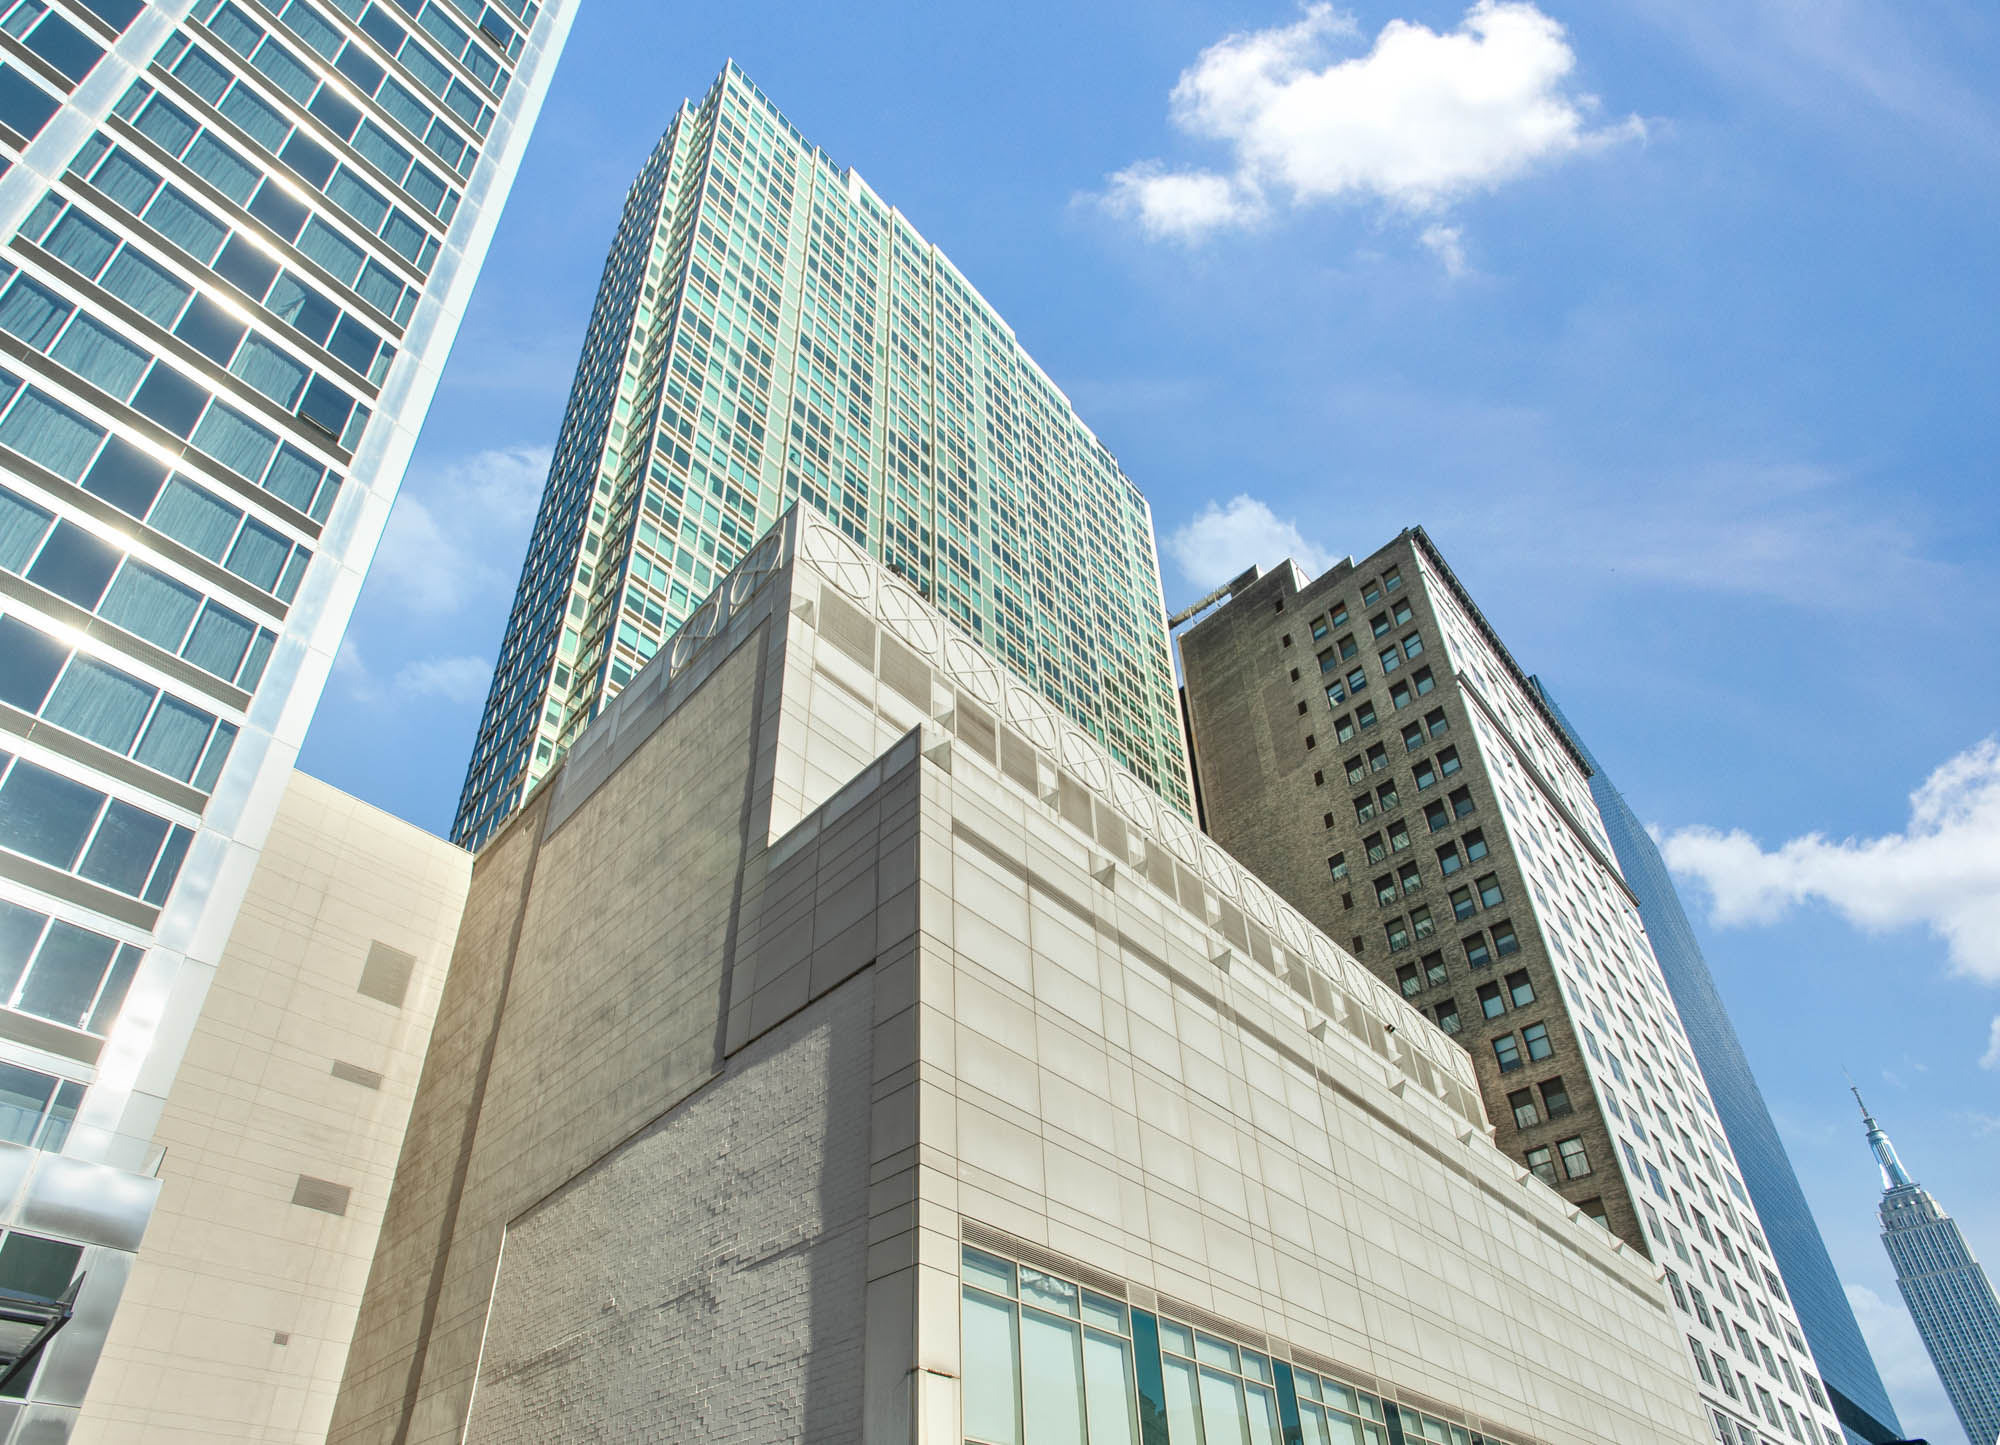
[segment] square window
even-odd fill
[[[1455,1034],[1460,1031],[1462,1026],[1457,1005],[1455,1000],[1447,999],[1435,1007],[1435,1016],[1439,1027],[1448,1034]]]
[[[1388,839],[1391,852],[1399,852],[1407,849],[1411,845],[1406,822],[1399,818],[1388,826]]]
[[[1544,1112],[1551,1119],[1563,1117],[1573,1112],[1573,1107],[1563,1079],[1559,1076],[1540,1083]]]
[[[1407,753],[1419,750],[1426,740],[1423,729],[1419,724],[1413,723],[1403,729],[1402,736]]]
[[[1456,918],[1462,921],[1474,915],[1477,910],[1470,887],[1461,887],[1452,891],[1449,896]]]
[[[1509,923],[1504,922],[1494,926],[1492,931],[1495,952],[1497,956],[1505,957],[1518,951],[1519,945],[1517,936]]]
[[[1397,900],[1397,890],[1393,876],[1386,874],[1375,879],[1374,884],[1379,905],[1387,905]]]
[[[1511,1072],[1524,1066],[1515,1036],[1509,1034],[1493,1041],[1493,1048],[1501,1072]]]
[[[1553,1049],[1548,1037],[1546,1025],[1538,1023],[1527,1026],[1522,1031],[1522,1038],[1531,1059],[1539,1061],[1552,1057]]]
[[[1487,857],[1487,846],[1481,830],[1473,830],[1462,836],[1467,860],[1474,863]]]
[[[1449,730],[1448,719],[1442,709],[1434,709],[1425,715],[1424,724],[1430,737],[1434,739],[1443,735]]]
[[[1448,777],[1460,770],[1461,764],[1459,756],[1453,746],[1440,750],[1436,757],[1439,769],[1442,776]]]
[[[1414,997],[1423,990],[1420,972],[1414,964],[1400,966],[1397,973],[1397,979],[1402,994],[1406,997]]]
[[[1492,960],[1484,933],[1476,933],[1462,939],[1462,945],[1466,954],[1469,966],[1476,969],[1488,966]]]
[[[1398,625],[1403,625],[1410,622],[1413,615],[1411,605],[1407,598],[1398,602],[1392,610],[1393,621]]]
[[[1534,1127],[1541,1122],[1533,1092],[1527,1088],[1509,1093],[1508,1100],[1516,1128],[1524,1130]]]
[[[1484,1017],[1490,1020],[1500,1017],[1506,1010],[1503,996],[1500,987],[1496,984],[1489,983],[1479,986],[1478,997]]]
[[[1592,1171],[1584,1142],[1579,1138],[1572,1138],[1558,1143],[1558,1151],[1562,1160],[1566,1177],[1573,1179],[1585,1176]]]
[[[1377,717],[1374,707],[1369,701],[1358,704],[1355,714],[1356,722],[1363,731],[1376,725]]]
[[[1347,861],[1343,852],[1331,856],[1327,861],[1332,879],[1337,880],[1347,877],[1348,869]]]
[[[1503,901],[1502,890],[1496,874],[1487,874],[1479,878],[1476,883],[1479,893],[1481,903],[1483,907],[1495,907]]]
[[[1507,975],[1505,981],[1511,1003],[1516,1007],[1525,1007],[1534,1001],[1535,993],[1526,971],[1517,971]]]
[[[1433,952],[1423,956],[1420,961],[1425,966],[1427,986],[1440,986],[1447,981],[1447,972],[1443,954],[1439,952]]]
[[[1528,1150],[1524,1157],[1534,1175],[1553,1187],[1557,1181],[1550,1148],[1544,1146]]]
[[[1441,872],[1446,877],[1452,876],[1464,866],[1455,844],[1448,844],[1436,850],[1436,854]]]

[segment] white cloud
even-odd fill
[[[438,698],[453,704],[478,704],[486,698],[492,673],[492,662],[478,656],[442,656],[416,659],[405,663],[385,682],[376,675],[351,637],[343,641],[333,664],[333,680],[357,703],[392,706],[418,698]]]
[[[1268,568],[1290,557],[1313,576],[1326,569],[1335,558],[1323,548],[1307,540],[1292,521],[1278,518],[1265,503],[1241,493],[1222,505],[1211,499],[1195,517],[1168,536],[1165,547],[1188,582],[1205,591],[1233,579],[1253,563]]]
[[[2000,1016],[1996,1016],[1991,1023],[1988,1047],[1980,1062],[1981,1068],[1990,1071],[2000,1071]]]
[[[1425,228],[1419,235],[1420,243],[1438,258],[1449,277],[1457,278],[1467,274],[1468,266],[1463,240],[1463,230],[1461,226],[1433,223]]]
[[[432,473],[407,476],[374,559],[372,581],[390,583],[401,605],[414,613],[432,615],[454,613],[472,602],[510,595],[530,527],[547,477],[552,452],[545,446],[515,446],[484,451]]]
[[[437,697],[449,702],[467,704],[483,702],[487,694],[492,675],[492,663],[483,657],[459,656],[413,660],[399,668],[391,684],[391,690],[400,697]]]
[[[1636,116],[1607,128],[1591,128],[1595,100],[1568,87],[1577,60],[1560,23],[1520,0],[1478,0],[1455,30],[1442,33],[1403,19],[1385,24],[1365,55],[1336,58],[1333,43],[1360,38],[1355,22],[1323,3],[1311,4],[1291,26],[1229,35],[1201,53],[1172,91],[1172,120],[1182,132],[1228,145],[1232,162],[1227,171],[1172,169],[1157,161],[1142,162],[1113,175],[1103,202],[1116,213],[1133,216],[1149,234],[1187,239],[1261,218],[1274,196],[1295,206],[1336,199],[1376,200],[1401,213],[1424,215],[1585,150],[1644,132]]]
[[[1956,971],[1990,983],[2000,983],[2000,740],[1990,738],[1942,764],[1910,797],[1910,822],[1903,831],[1874,838],[1831,840],[1817,833],[1795,838],[1768,852],[1744,831],[1692,826],[1664,837],[1661,846],[1671,869],[1704,885],[1711,897],[1713,921],[1723,925],[1770,923],[1809,900],[1825,903],[1858,927],[1877,933],[1920,924],[1944,940]]]

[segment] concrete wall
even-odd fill
[[[471,870],[469,854],[295,771],[161,1117],[161,1194],[72,1439],[78,1442],[278,1442],[311,1445],[323,1440],[378,1234]]]

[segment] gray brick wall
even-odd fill
[[[833,1444],[860,1439],[868,1173],[868,1101],[874,990],[866,972],[833,990],[734,1057],[720,1079],[507,1229],[467,1445],[535,1445],[554,1440],[659,1440],[741,1445],[801,1439]]]

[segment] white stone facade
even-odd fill
[[[1136,1435],[1166,1369],[1164,1439],[1185,1445],[1194,1426],[1174,1413],[1175,1327],[1202,1331],[1204,1408],[1244,1410],[1249,1439],[1303,1419],[1308,1439],[1355,1401],[1349,1439],[1380,1441],[1392,1414],[1405,1440],[1689,1445],[1705,1435],[1693,1374],[1652,1267],[1494,1148],[1464,1053],[1198,834],[838,533],[795,511],[631,685],[481,856],[331,1437],[334,1442],[674,1439],[956,1441],[1012,1398],[1032,1438],[1085,1439],[1082,1397],[1035,1374],[1038,1341],[1084,1339],[1090,1442]],[[961,1304],[980,1322],[1019,1311],[1030,1382],[1006,1397],[992,1352],[961,1347]],[[966,1259],[1022,1264],[1019,1299],[967,1293]],[[1033,1314],[1035,1300],[1079,1286],[1086,1315]]]

